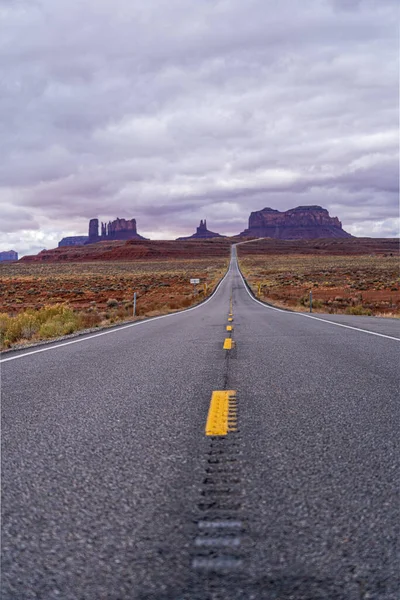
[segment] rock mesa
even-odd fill
[[[283,212],[270,208],[265,208],[259,211],[252,212],[250,215],[248,228],[238,235],[245,237],[264,237],[293,240],[298,239],[335,238],[348,238],[352,236],[342,229],[342,225],[337,217],[330,217],[328,210],[318,206],[299,206],[299,207]]]
[[[102,241],[122,240],[137,239],[144,240],[147,239],[137,233],[136,219],[131,219],[129,220],[117,218],[116,220],[105,223],[101,222],[101,232],[99,236],[99,220],[95,218],[90,220],[89,225],[88,239],[86,244],[90,244]]]

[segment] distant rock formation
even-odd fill
[[[283,212],[270,208],[265,208],[260,211],[250,213],[248,229],[239,234],[242,237],[264,237],[293,240],[298,239],[337,238],[347,238],[352,236],[342,229],[342,225],[337,217],[330,217],[329,212],[325,209],[319,206],[299,206],[299,207]]]
[[[18,259],[18,254],[16,251],[12,250],[8,251],[6,251],[0,252],[0,262],[13,261],[17,261]]]
[[[105,223],[101,222],[101,233],[99,236],[99,220],[96,218],[90,220],[89,225],[88,239],[86,244],[90,244],[102,241],[123,240],[135,239],[142,240],[147,239],[137,234],[136,219],[129,220],[117,218],[116,220]]]
[[[226,237],[216,233],[208,230],[207,227],[206,220],[201,220],[198,228],[197,226],[196,232],[191,236],[187,237],[183,237],[177,238],[177,241],[187,240],[194,239],[206,239],[217,238]]]
[[[69,237],[65,237],[58,243],[58,247],[73,246],[77,246],[84,245],[88,240],[88,236],[73,236]]]

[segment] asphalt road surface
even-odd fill
[[[249,296],[233,257],[230,270],[212,299],[197,308],[105,333],[3,355],[1,367],[2,413],[2,599],[83,600],[248,600],[255,599],[399,600],[399,472],[398,467],[400,322],[390,319],[314,315],[315,319],[262,306]],[[214,419],[229,422],[228,435],[206,435],[205,428],[213,392],[229,390],[229,415],[222,410]],[[224,349],[225,339],[232,348]]]

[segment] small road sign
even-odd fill
[[[190,278],[190,283],[195,285],[200,283],[200,279],[192,278],[191,280]]]

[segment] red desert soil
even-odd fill
[[[257,241],[239,246],[238,253],[241,268],[253,289],[261,299],[286,307],[298,310],[308,310],[310,289],[313,293],[313,309],[322,312],[390,316],[400,316],[399,245],[399,239],[352,238],[354,239],[326,239],[307,241],[283,241],[267,239]]]
[[[0,285],[0,312],[16,314],[28,308],[39,308],[44,305],[65,302],[79,310],[106,310],[110,300],[127,305],[132,301],[133,290],[138,292],[138,306],[141,314],[189,306],[194,300],[189,278],[198,277],[211,289],[226,268],[231,243],[242,239],[223,239],[172,241],[129,241],[101,242],[93,245],[57,248],[22,258],[19,262],[2,266],[2,281]],[[290,241],[270,239],[259,240],[239,246],[238,251],[241,266],[251,285],[264,299],[300,310],[307,310],[308,292],[312,289],[316,309],[332,312],[356,312],[375,314],[398,315],[400,310],[399,287],[398,239],[349,238]]]
[[[224,239],[211,240],[196,240],[187,242],[165,241],[144,241],[138,240],[103,242],[84,246],[63,247],[44,251],[35,256],[26,256],[16,263],[3,264],[0,285],[0,313],[15,315],[29,309],[34,309],[65,302],[75,310],[100,313],[103,319],[117,318],[115,313],[121,318],[131,313],[133,293],[137,293],[138,315],[147,316],[187,307],[209,294],[227,269],[231,243]],[[194,291],[190,278],[199,278],[201,283]]]
[[[155,260],[176,258],[180,259],[210,257],[229,257],[230,240],[223,238],[219,238],[208,240],[174,241],[147,241],[138,240],[103,242],[82,246],[62,247],[43,251],[36,255],[23,257],[19,262],[39,263],[48,262],[77,262],[110,261]]]

